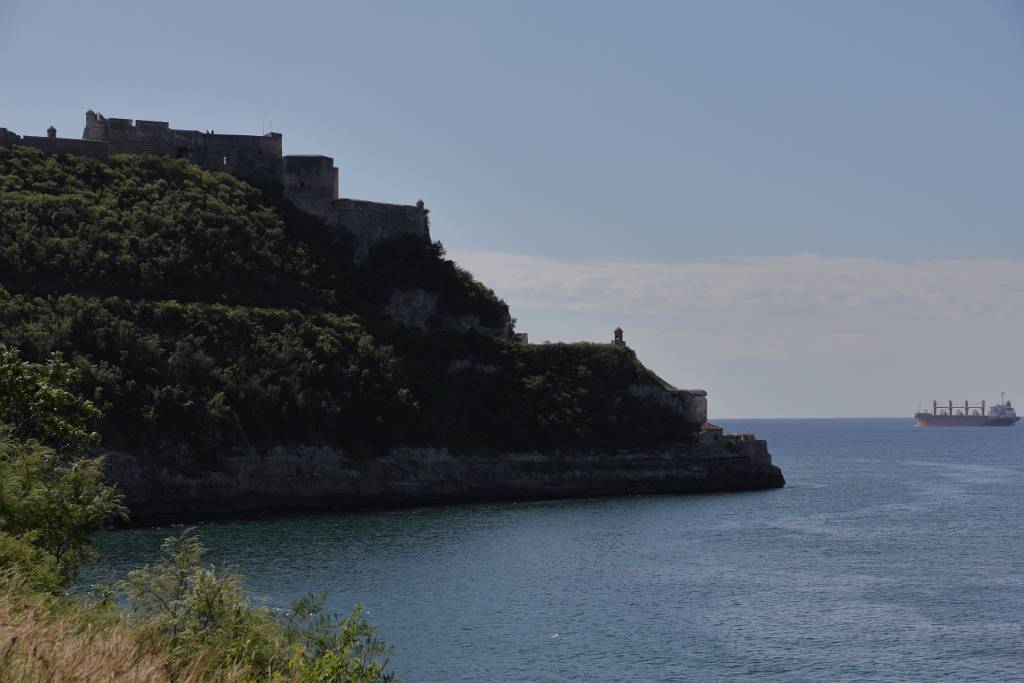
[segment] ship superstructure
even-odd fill
[[[1005,399],[1005,394],[1001,402],[993,405],[987,410],[985,400],[979,405],[972,405],[966,400],[963,405],[956,405],[950,400],[947,405],[940,405],[937,401],[933,401],[933,410],[929,412],[918,411],[915,416],[917,426],[948,426],[952,427],[967,426],[1012,426],[1020,420],[1011,402]]]

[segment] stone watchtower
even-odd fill
[[[623,331],[621,327],[616,327],[613,332],[613,336],[612,345],[616,347],[623,348],[626,346],[623,336]]]

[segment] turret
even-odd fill
[[[56,139],[57,129],[51,125],[47,130],[47,137],[52,140]]]
[[[613,338],[612,345],[616,347],[625,347],[626,345],[623,337],[624,333],[621,327],[616,327],[613,333]]]
[[[91,109],[85,113],[85,127],[83,133],[83,139],[92,140],[101,140],[105,139],[103,131],[104,127],[102,122],[104,118]]]

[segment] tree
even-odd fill
[[[99,442],[99,435],[90,429],[90,422],[100,417],[100,412],[93,403],[78,396],[70,389],[80,381],[79,373],[58,354],[53,354],[45,364],[33,363],[21,360],[18,350],[0,344],[0,424],[6,425],[13,437],[24,440],[34,439],[62,450],[75,449],[85,444]]]
[[[98,441],[98,437],[88,429],[88,421],[100,413],[90,402],[80,398],[71,389],[77,378],[74,370],[55,355],[45,365],[21,361],[17,351],[0,345],[0,569],[11,567],[19,568],[31,584],[41,588],[54,588],[72,576],[81,562],[93,554],[87,535],[102,528],[112,516],[126,514],[115,489],[104,481],[101,458],[79,457],[79,450],[85,443]]]

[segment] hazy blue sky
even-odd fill
[[[52,122],[63,135],[79,137],[87,107],[117,117],[169,120],[174,127],[257,134],[270,124],[284,135],[286,152],[332,154],[341,169],[342,195],[411,203],[422,196],[432,210],[433,235],[509,302],[532,339],[605,339],[617,323],[647,363],[676,385],[706,387],[716,416],[906,414],[931,398],[996,398],[1002,389],[1024,398],[1020,353],[1024,327],[1024,187],[1024,3],[1013,0],[794,2],[376,2],[196,2],[0,0],[0,126],[40,135]]]

